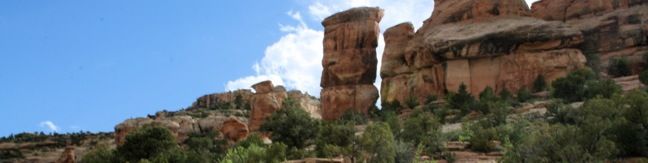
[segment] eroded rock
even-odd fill
[[[360,7],[347,10],[333,15],[325,19],[322,23],[325,29],[323,67],[321,83],[322,89],[321,94],[322,118],[326,120],[335,120],[350,109],[361,113],[367,113],[368,109],[373,108],[378,97],[378,92],[373,84],[376,78],[377,65],[376,48],[378,44],[379,23],[383,15],[382,9],[366,7]]]
[[[406,23],[390,28],[384,33],[386,44],[381,72],[383,78],[381,93],[383,104],[399,104],[403,107],[413,99],[420,104],[428,103],[431,96],[444,96],[446,91],[455,92],[461,84],[466,85],[470,93],[477,95],[488,86],[498,91],[507,90],[513,92],[530,87],[537,77],[541,75],[549,82],[565,75],[569,72],[585,66],[586,58],[577,47],[584,41],[581,31],[561,22],[551,22],[529,17],[530,13],[525,2],[521,0],[460,0],[456,1],[444,0],[437,0],[432,17],[415,34],[410,24]]]

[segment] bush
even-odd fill
[[[470,145],[470,149],[481,152],[488,152],[492,151],[496,149],[496,145],[494,142],[497,138],[497,130],[493,126],[482,120],[467,126],[466,129],[470,134],[469,135],[470,137],[468,141]]]
[[[80,159],[79,163],[109,163],[113,162],[115,158],[114,151],[110,149],[107,145],[100,145],[95,147],[87,153]]]
[[[300,106],[291,99],[286,99],[283,104],[283,108],[275,112],[269,117],[266,120],[259,130],[265,132],[270,132],[272,141],[281,142],[285,144],[290,148],[294,147],[298,149],[302,149],[314,143],[314,139],[317,135],[318,125],[318,121],[310,117],[308,113],[300,108]]]
[[[622,90],[621,86],[617,85],[613,80],[590,80],[585,83],[585,96],[588,100],[589,99],[600,96],[606,98],[610,98],[614,95],[622,92]]]
[[[369,120],[366,116],[362,113],[357,112],[352,109],[350,109],[344,113],[340,118],[339,121],[341,121],[343,123],[348,123],[356,125],[366,124]]]
[[[617,138],[622,150],[625,155],[634,156],[639,156],[648,157],[648,128],[645,126],[648,126],[648,93],[641,91],[633,91],[628,93],[625,97],[618,99],[618,101],[622,101],[622,103],[628,106],[625,111],[623,116],[627,122],[619,127],[619,129]]]
[[[642,84],[647,85],[648,85],[648,70],[644,70],[644,71],[640,73],[639,78]]]
[[[533,92],[541,92],[546,90],[547,86],[546,80],[544,76],[542,75],[538,75],[535,80],[533,84]]]
[[[326,122],[320,125],[318,135],[316,141],[316,149],[318,157],[335,157],[341,155],[347,155],[347,156],[351,154],[351,146],[355,141],[355,129],[353,125],[349,124],[340,124],[333,122]]]
[[[591,70],[585,69],[581,69],[571,73],[565,77],[557,79],[552,84],[553,89],[552,96],[557,98],[561,98],[567,102],[571,102],[580,101],[584,99],[586,92],[585,83],[590,80],[595,80],[595,74]]]
[[[248,147],[244,147],[240,146],[235,148],[230,149],[225,156],[220,162],[225,163],[256,163],[260,162],[269,163],[279,163],[285,161],[286,151],[287,146],[280,143],[276,144],[273,144],[268,148],[261,147],[254,144]]]
[[[388,124],[380,122],[378,122],[368,126],[362,136],[360,143],[363,151],[363,155],[367,162],[378,163],[394,163],[396,155],[395,142],[394,138]]]
[[[167,128],[155,125],[147,125],[131,133],[126,136],[125,143],[117,148],[117,152],[121,159],[125,159],[123,161],[136,162],[142,159],[146,159],[150,160],[167,151],[176,149],[178,146],[176,143],[175,138],[172,134]]]
[[[441,125],[435,118],[432,114],[428,112],[424,112],[420,110],[417,110],[411,114],[411,115],[404,123],[404,129],[401,134],[401,138],[405,141],[414,144],[418,145],[422,145],[426,153],[431,154],[436,152],[440,152],[443,146],[443,142],[440,130]]]
[[[416,154],[416,150],[412,144],[410,143],[405,142],[401,141],[396,141],[395,150],[396,148],[396,155],[395,162],[398,163],[410,163],[414,162]]]
[[[527,88],[523,88],[519,90],[517,94],[517,98],[516,96],[518,102],[522,103],[530,101],[533,97],[532,93]]]
[[[458,92],[456,93],[450,93],[448,96],[448,103],[451,108],[460,110],[465,113],[471,112],[470,107],[471,106],[472,106],[475,101],[474,97],[467,91],[467,87],[466,85],[462,83],[459,88]]]
[[[627,58],[613,58],[609,60],[608,70],[608,74],[614,77],[616,77],[627,76],[631,74],[631,70],[629,64],[629,60],[628,62]]]

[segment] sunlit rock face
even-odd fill
[[[338,118],[347,111],[353,111],[366,114],[369,109],[375,107],[375,103],[378,97],[378,90],[373,84],[376,79],[377,64],[376,49],[380,32],[379,25],[383,15],[382,9],[366,7],[355,8],[335,14],[325,19],[322,23],[325,29],[325,37],[323,42],[324,46],[323,69],[321,84],[322,89],[321,94],[322,118],[326,120],[334,120]]]
[[[410,23],[399,24],[386,30],[384,34],[386,45],[380,74],[383,79],[381,87],[381,103],[398,103],[405,108],[408,100],[414,99],[421,104],[426,103],[430,96],[442,96],[449,92],[457,91],[460,85],[464,83],[473,95],[477,95],[488,86],[498,91],[507,90],[513,92],[530,87],[535,79],[541,75],[549,82],[585,65],[586,58],[578,48],[583,41],[583,35],[580,31],[562,22],[548,21],[530,17],[531,12],[523,0],[436,0],[435,10],[430,18],[416,32]]]
[[[642,63],[642,56],[648,53],[648,0],[571,0],[567,1],[563,0],[542,0],[533,4],[532,9],[533,16],[541,19],[555,21],[561,21],[581,31],[584,36],[584,43],[579,47],[583,52],[592,58],[601,59],[591,64],[598,66],[603,70],[607,67],[608,59],[616,57],[626,57],[630,62],[633,74],[639,73],[646,64]]]

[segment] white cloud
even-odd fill
[[[319,85],[320,76],[322,69],[321,64],[323,44],[322,46],[323,32],[309,28],[302,19],[300,13],[291,11],[287,14],[300,23],[297,25],[281,25],[280,31],[287,33],[279,40],[265,49],[265,55],[260,62],[253,65],[256,75],[244,77],[227,83],[226,89],[231,90],[243,88],[248,88],[253,84],[266,80],[272,80],[275,85],[283,85],[290,89],[295,89],[308,92],[314,95],[318,95],[320,90]]]
[[[280,40],[267,47],[264,56],[260,62],[252,66],[256,74],[228,82],[226,86],[226,90],[232,90],[244,88],[249,88],[251,85],[264,80],[271,80],[277,85],[283,85],[290,89],[295,89],[306,91],[312,95],[319,96],[320,88],[320,78],[322,70],[321,62],[323,55],[323,48],[322,41],[324,36],[323,31],[309,27],[305,22],[300,12],[289,11],[288,15],[299,23],[298,25],[280,25],[280,31],[287,33]],[[382,30],[403,22],[412,22],[416,27],[420,27],[423,21],[431,15],[433,7],[433,0],[401,0],[397,1],[389,0],[333,0],[329,1],[317,0],[312,0],[310,4],[306,7],[306,12],[315,22],[319,22],[336,12],[342,11],[350,8],[362,6],[379,7],[385,10],[385,15],[380,25]],[[377,51],[379,63],[377,67],[380,67],[384,45],[383,39],[381,34]],[[380,89],[380,78],[377,77],[376,86]]]
[[[59,131],[59,127],[56,125],[51,121],[47,120],[47,121],[40,122],[39,126],[45,128],[49,129],[50,131],[55,132]]]

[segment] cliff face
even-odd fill
[[[641,63],[641,56],[648,53],[648,9],[648,0],[572,0],[568,1],[560,0],[543,0],[535,3],[532,7],[533,16],[541,19],[555,21],[562,21],[583,32],[584,38],[584,43],[578,48],[593,58],[599,58],[601,63],[591,63],[602,68],[606,68],[609,59],[615,57],[628,57],[633,69],[633,74],[637,74],[645,63]]]
[[[534,80],[542,74],[549,83],[573,70],[584,66],[586,59],[577,47],[583,42],[583,36],[580,31],[561,22],[550,22],[530,17],[530,12],[525,2],[521,0],[436,0],[435,11],[422,28],[415,32],[411,24],[406,23],[390,28],[384,33],[386,44],[381,71],[382,82],[381,97],[383,103],[398,103],[403,104],[412,97],[420,103],[424,103],[428,96],[442,96],[448,91],[456,91],[461,83],[465,84],[473,95],[477,95],[488,86],[498,91],[507,90],[513,92],[530,87]]]
[[[321,82],[322,89],[321,94],[322,118],[326,120],[333,120],[338,118],[346,112],[352,110],[352,111],[366,114],[370,108],[374,108],[378,95],[378,90],[373,84],[376,78],[377,63],[376,50],[378,43],[378,36],[380,32],[378,24],[382,18],[383,12],[380,8],[356,8],[335,14],[325,19],[322,23],[325,29],[323,66],[323,70]]]

